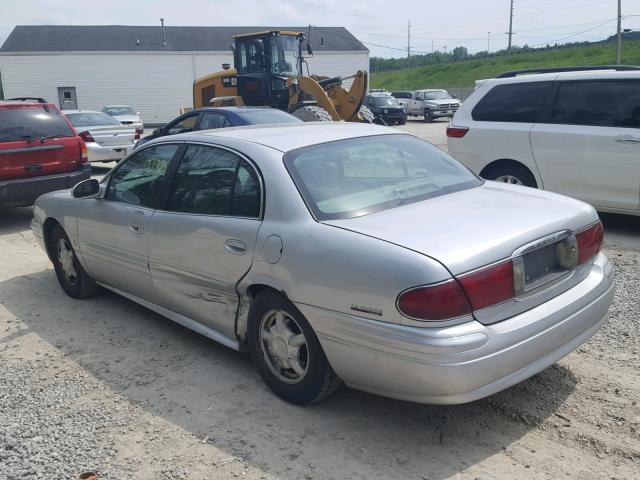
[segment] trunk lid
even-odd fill
[[[125,125],[110,125],[106,126],[93,126],[83,127],[79,130],[84,131],[88,131],[97,144],[104,146],[130,146],[134,144],[135,129]]]
[[[351,219],[326,221],[326,223],[402,246],[431,257],[443,263],[454,276],[510,257],[514,251],[535,240],[563,230],[578,230],[596,221],[598,217],[593,208],[579,201],[555,194],[530,188],[513,186],[494,182],[487,182],[482,186]]]

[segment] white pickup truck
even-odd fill
[[[461,102],[457,99],[451,96],[446,90],[435,89],[414,90],[411,99],[405,99],[408,110],[407,114],[410,116],[424,116],[424,122],[430,122],[435,118],[446,117],[451,118],[460,106]]]

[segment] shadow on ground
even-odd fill
[[[560,406],[575,387],[576,380],[568,369],[557,365],[514,387],[486,399],[462,406],[429,406],[391,400],[343,388],[337,394],[318,405],[302,408],[284,403],[269,392],[255,371],[247,355],[229,350],[114,294],[107,293],[89,300],[77,301],[64,296],[51,269],[13,278],[0,283],[0,299],[4,307],[36,334],[128,400],[140,404],[153,415],[160,416],[203,439],[206,434],[217,447],[281,478],[300,478],[300,471],[285,469],[292,463],[313,464],[318,478],[447,478],[501,451],[533,429]],[[0,345],[13,339],[0,336]]]

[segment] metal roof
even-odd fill
[[[41,26],[16,26],[0,49],[0,53],[21,53],[91,51],[124,51],[128,52],[143,51],[230,51],[233,36],[268,30],[284,30],[300,32],[308,34],[308,27],[275,27],[271,26],[237,27],[213,26],[209,27],[165,26],[166,45],[163,45],[162,26],[123,26],[117,25],[83,26],[43,25]],[[344,27],[312,27],[310,38],[314,51],[369,51],[366,47]]]

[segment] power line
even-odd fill
[[[531,46],[531,48],[542,46],[549,44],[553,44],[569,38],[572,38],[588,32],[599,28],[612,22],[618,19],[611,19],[596,26],[577,33],[571,34],[549,42],[545,42],[535,45]]]

